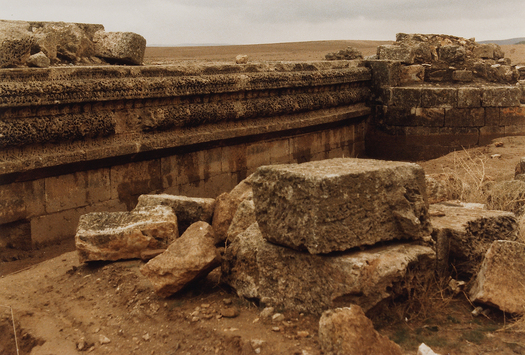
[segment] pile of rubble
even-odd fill
[[[384,60],[398,61],[404,64],[406,70],[414,76],[423,76],[420,81],[431,82],[471,82],[477,80],[502,83],[515,83],[519,77],[518,67],[511,65],[510,59],[505,57],[499,45],[493,44],[481,44],[474,41],[476,40],[447,35],[427,34],[412,34],[398,33],[395,42],[391,45],[382,45],[378,47],[377,59]]]
[[[525,314],[525,302],[519,297],[525,290],[525,245],[518,241],[518,229],[515,214],[508,212],[487,210],[467,204],[443,202],[429,206],[424,171],[418,164],[372,160],[343,158],[299,164],[264,166],[230,192],[211,200],[168,195],[142,195],[134,211],[113,213],[92,213],[82,216],[76,235],[76,245],[81,262],[141,258],[146,261],[140,272],[150,280],[159,297],[169,297],[221,265],[221,280],[234,288],[239,296],[258,301],[261,306],[321,315],[319,338],[324,351],[338,354],[347,353],[356,329],[372,329],[366,333],[375,339],[368,344],[383,344],[377,353],[401,354],[401,348],[373,332],[373,327],[348,326],[348,316],[358,325],[369,322],[363,314],[386,298],[396,297],[409,275],[436,271],[443,277],[449,275],[452,268],[467,280],[475,278],[469,292],[472,301],[495,306],[506,312]],[[453,280],[460,289],[467,283]]]
[[[25,66],[45,68],[51,65],[70,64],[94,65],[101,64],[118,64],[141,65],[143,60],[147,41],[140,35],[129,32],[105,32],[103,25],[90,24],[55,22],[42,22],[10,21],[0,20],[0,68]]]

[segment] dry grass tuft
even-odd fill
[[[392,310],[398,319],[404,319],[422,321],[432,318],[436,318],[436,315],[440,314],[447,315],[446,309],[449,307],[450,303],[454,301],[455,295],[449,291],[447,286],[449,279],[441,280],[437,278],[434,270],[425,270],[415,269],[408,271],[399,289],[395,290],[400,297],[393,301],[393,305]]]
[[[518,215],[523,214],[522,208],[525,203],[525,182],[518,180],[512,180],[508,181],[505,181],[494,184],[488,192],[487,190],[486,198],[487,208],[495,210],[500,210],[513,212]]]
[[[461,155],[460,153],[454,152],[454,167],[451,169],[446,169],[445,174],[449,174],[455,180],[461,182],[461,184],[456,183],[453,187],[456,186],[455,195],[457,195],[460,201],[472,203],[485,203],[486,199],[485,194],[493,179],[486,174],[485,165],[486,167],[487,156],[482,153],[472,153],[464,149]]]

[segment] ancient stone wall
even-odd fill
[[[0,246],[24,248],[74,236],[80,215],[93,211],[121,211],[133,209],[140,194],[162,192],[200,197],[212,197],[229,190],[261,165],[296,162],[363,155],[366,123],[371,111],[364,103],[370,96],[370,70],[354,61],[228,65],[148,66],[136,67],[114,66],[85,66],[1,69],[0,88]]]
[[[0,68],[0,247],[29,248],[33,245],[73,236],[80,215],[93,211],[120,211],[133,209],[140,194],[162,192],[199,197],[212,197],[229,190],[259,166],[278,163],[302,162],[337,157],[363,157],[366,153],[369,157],[397,160],[416,160],[433,158],[457,149],[485,144],[498,137],[525,133],[525,85],[523,67],[513,66],[496,45],[479,45],[475,41],[452,36],[399,34],[395,44],[379,47],[375,58],[313,62],[163,65],[147,66],[55,66],[47,68]],[[125,36],[108,42],[127,42]]]
[[[525,75],[505,57],[499,46],[491,44],[478,44],[472,39],[441,35],[416,35],[398,34],[395,44],[378,47],[378,57],[367,62],[373,72],[373,100],[374,118],[367,135],[367,153],[371,156],[391,159],[420,160],[435,158],[455,150],[488,143],[496,137],[525,134],[525,80]]]

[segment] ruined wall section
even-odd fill
[[[220,64],[131,67],[56,67],[41,69],[2,69],[0,87],[0,246],[26,247],[73,236],[80,215],[93,211],[121,211],[133,208],[140,193],[163,192],[201,197],[212,197],[229,190],[260,165],[299,162],[345,156],[363,156],[366,123],[371,111],[364,103],[370,96],[371,71],[353,61],[310,63],[275,63],[236,65]]]
[[[374,118],[367,135],[367,152],[370,156],[393,159],[402,159],[414,161],[435,158],[461,148],[487,144],[497,137],[525,134],[525,110],[524,81],[518,80],[525,77],[519,66],[513,66],[496,44],[478,44],[472,39],[441,35],[416,35],[398,34],[395,44],[378,47],[378,58],[367,61],[374,74],[372,106],[374,110]]]

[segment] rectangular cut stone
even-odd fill
[[[266,166],[257,169],[252,180],[257,219],[264,237],[274,243],[300,250],[307,250],[313,254],[341,251],[364,245],[372,245],[380,241],[399,239],[417,239],[430,234],[431,229],[428,214],[428,203],[423,169],[418,164],[349,158],[342,158],[301,164]]]
[[[437,268],[440,273],[444,274],[453,269],[458,273],[470,276],[477,272],[484,256],[493,241],[498,239],[513,240],[518,239],[518,226],[515,215],[511,212],[490,210],[486,210],[459,203],[443,203],[430,205],[430,210],[433,228],[432,237],[436,241],[437,263]]]
[[[443,108],[423,108],[419,107],[415,108],[403,108],[392,106],[388,107],[384,105],[384,123],[395,126],[413,127],[440,127],[444,125],[444,119],[445,117]]]
[[[140,258],[142,251],[166,248],[179,236],[176,216],[170,207],[163,206],[145,207],[141,209],[129,212],[95,212],[86,214],[80,217],[77,232],[75,236],[75,242],[80,262],[100,260],[115,260],[135,258]]]
[[[421,65],[411,65],[407,66],[402,66],[400,73],[400,85],[415,83],[419,83],[424,81],[425,73],[425,67]]]
[[[440,127],[444,125],[445,119],[445,110],[442,108],[416,108],[415,112],[417,119],[418,126]]]
[[[485,107],[485,125],[488,126],[504,126],[501,124],[500,115],[500,108],[491,107],[487,107],[486,109]]]
[[[500,124],[504,126],[515,125],[525,125],[525,105],[518,107],[504,107],[500,109]]]
[[[457,89],[453,88],[421,88],[421,107],[445,107],[443,108],[456,107],[457,105]]]
[[[380,45],[377,49],[378,58],[382,60],[387,60],[400,61],[406,64],[413,64],[415,60],[415,56],[414,49],[408,46],[390,45]]]
[[[39,180],[14,183],[4,185],[0,185],[0,224],[3,224],[40,215],[45,213],[44,192],[44,179]]]
[[[111,183],[111,199],[118,199],[126,204],[128,211],[135,207],[139,195],[150,193],[155,191],[162,190],[161,166],[160,159],[152,160],[112,166],[110,175]]]
[[[181,234],[193,223],[200,221],[211,223],[211,221],[215,205],[215,199],[209,198],[201,198],[181,196],[166,194],[160,194],[156,195],[143,195],[139,196],[138,202],[136,209],[161,205],[170,207],[177,216],[179,231]]]
[[[459,87],[458,90],[457,107],[460,108],[481,107],[481,89],[473,87]]]
[[[452,126],[469,127],[480,127],[484,125],[485,119],[485,112],[483,108],[451,108],[449,109],[445,109],[445,126],[452,127]]]
[[[402,64],[398,61],[384,60],[371,60],[366,62],[367,66],[369,66],[372,70],[373,88],[391,87],[399,86],[400,72],[402,68]]]
[[[421,106],[421,89],[416,87],[417,88],[405,87],[395,87],[390,89],[390,98],[389,105],[403,107],[408,108],[417,107]]]
[[[496,87],[484,87],[482,95],[482,105],[485,107],[513,107],[520,106],[520,102],[521,92],[520,88],[516,86],[498,86]]]
[[[465,82],[469,82],[473,81],[474,76],[472,71],[470,70],[454,70],[452,74],[452,79],[455,81]]]
[[[355,250],[327,255],[314,255],[273,244],[265,241],[255,222],[249,228],[232,239],[223,258],[221,279],[234,288],[239,296],[258,299],[277,308],[293,311],[320,314],[326,309],[357,304],[367,311],[387,297],[395,297],[396,285],[402,284],[409,271],[412,275],[417,274],[418,270],[431,270],[435,261],[435,253],[430,247],[409,243],[403,243],[394,245],[374,247],[364,251]]]
[[[497,307],[504,312],[525,315],[525,299],[523,296],[525,293],[525,244],[516,241],[496,240],[490,247],[486,253],[480,270],[469,293],[470,298],[472,302],[479,302]]]
[[[72,174],[62,175],[46,178],[45,181],[46,190],[45,188],[46,212],[51,213],[70,209],[87,205],[86,196],[86,172],[78,172]]]

